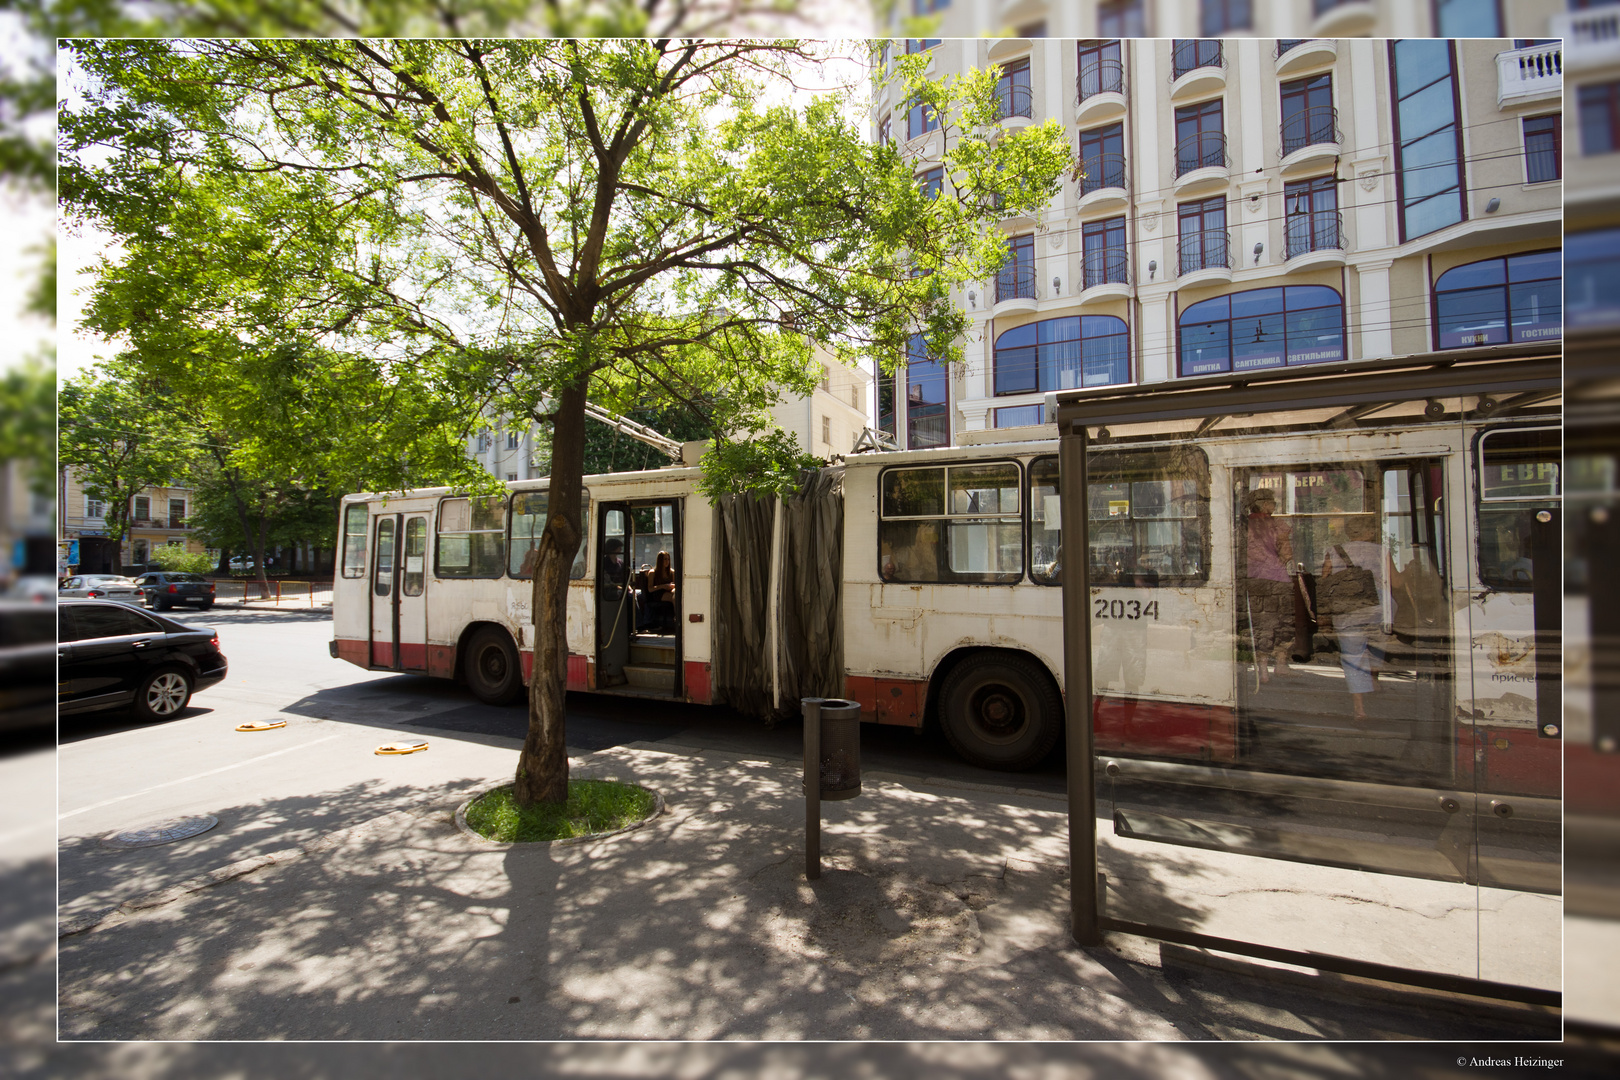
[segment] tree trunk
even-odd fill
[[[554,415],[548,520],[540,542],[538,565],[533,579],[534,659],[529,686],[529,723],[515,778],[514,797],[520,808],[539,803],[565,803],[568,790],[568,765],[565,748],[565,723],[567,662],[566,611],[570,569],[583,538],[580,511],[583,473],[586,381],[583,377],[560,393]]]

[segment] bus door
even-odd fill
[[[626,687],[642,693],[680,695],[680,662],[681,556],[679,544],[680,500],[646,500],[601,504],[599,516],[599,557],[596,586],[597,644],[596,688]],[[654,578],[662,556],[667,556],[675,585],[674,591],[658,589]]]
[[[374,522],[370,623],[371,629],[370,667],[399,670],[397,649],[399,617],[396,575],[396,559],[400,529],[400,514],[388,514],[375,517]]]
[[[425,515],[413,514],[404,516],[403,531],[403,551],[400,566],[395,646],[399,669],[412,672],[427,672],[427,628],[426,567],[428,520]]]

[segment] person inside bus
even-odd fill
[[[611,538],[605,542],[601,573],[602,582],[623,586],[628,581],[628,569],[624,554],[624,546],[621,539]]]
[[[1289,653],[1295,635],[1294,620],[1293,584],[1289,569],[1292,558],[1291,526],[1275,518],[1276,498],[1273,489],[1258,488],[1249,494],[1247,501],[1247,600],[1255,663],[1260,683],[1269,682],[1272,674],[1288,674]],[[1268,672],[1268,660],[1275,667]]]
[[[1325,582],[1334,572],[1360,569],[1371,575],[1371,587],[1359,592],[1351,605],[1336,604],[1331,615],[1333,630],[1337,640],[1341,665],[1356,721],[1367,719],[1365,696],[1376,689],[1377,667],[1383,656],[1370,639],[1380,629],[1382,621],[1381,599],[1386,579],[1386,555],[1377,540],[1373,514],[1356,514],[1346,520],[1344,542],[1330,546],[1324,560],[1321,581]]]
[[[675,630],[675,610],[674,601],[676,586],[670,555],[667,551],[660,551],[657,555],[655,564],[648,578],[648,623],[668,634]]]

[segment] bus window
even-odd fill
[[[441,502],[436,557],[436,572],[439,577],[489,578],[502,576],[504,569],[504,497],[496,496],[485,498],[446,498]]]
[[[426,518],[422,516],[412,516],[407,519],[405,529],[402,592],[406,596],[418,596],[423,593],[425,584]]]
[[[879,529],[879,572],[884,581],[911,583],[943,582],[993,584],[1014,584],[1022,578],[1022,531],[1019,501],[1019,468],[1013,461],[924,468],[898,468],[885,471],[881,481],[881,517]]]
[[[393,580],[394,536],[395,520],[392,516],[378,519],[376,564],[374,582],[374,592],[376,596],[385,597],[390,596]]]
[[[364,573],[368,512],[365,504],[352,504],[345,509],[343,544],[343,560],[342,575],[346,578],[360,578]]]
[[[1480,582],[1492,588],[1507,591],[1529,591],[1534,580],[1530,543],[1532,517],[1539,511],[1558,509],[1561,496],[1561,435],[1557,428],[1499,429],[1486,432],[1479,439],[1478,532]]]
[[[549,491],[519,493],[513,496],[510,519],[509,572],[513,578],[531,579],[540,538],[544,531],[549,505]],[[584,538],[589,535],[589,493],[582,493],[581,541],[569,574],[570,579],[579,580],[585,577],[587,544]]]
[[[1206,455],[1191,446],[1158,450],[1097,452],[1089,455],[1088,480],[1091,580],[1098,585],[1142,586],[1198,584],[1208,580],[1209,522],[1209,470]],[[1061,545],[1057,458],[1037,458],[1030,466],[1031,546],[1032,577],[1038,584],[1061,585]]]

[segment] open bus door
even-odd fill
[[[629,692],[678,697],[681,693],[681,608],[683,600],[680,499],[602,502],[598,518],[600,558],[596,577],[596,619],[597,629],[596,690],[611,691],[619,687]],[[653,601],[649,595],[648,580],[660,553],[668,553],[676,585],[671,601]]]

